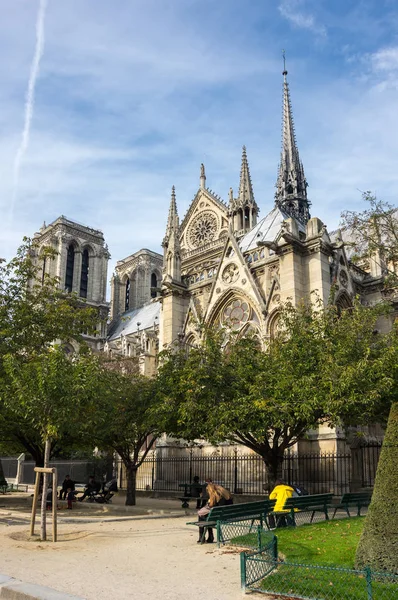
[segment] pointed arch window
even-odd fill
[[[158,286],[157,277],[155,273],[152,273],[151,278],[151,298],[156,298],[157,296],[157,289],[156,289]]]
[[[89,253],[87,248],[83,251],[82,258],[81,278],[80,281],[80,297],[87,298],[88,283],[89,271]]]
[[[67,260],[66,264],[65,283],[65,290],[70,293],[72,292],[73,286],[74,263],[75,261],[75,249],[73,244],[70,244],[67,249]]]
[[[130,307],[130,291],[131,285],[130,280],[131,279],[127,278],[125,289],[125,311],[128,311]]]

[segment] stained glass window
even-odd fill
[[[225,309],[223,315],[223,319],[226,325],[237,331],[249,320],[250,312],[250,308],[247,302],[239,299],[236,299],[229,303]]]

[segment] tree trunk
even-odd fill
[[[398,478],[397,474],[398,456],[398,402],[392,405],[378,465],[371,503],[365,520],[363,532],[358,545],[356,556],[356,567],[370,566],[373,570],[381,572],[385,571],[398,574],[398,550],[397,546],[398,532]]]
[[[135,464],[126,465],[127,484],[126,505],[132,506],[136,505],[136,484],[137,468]]]
[[[41,500],[41,541],[46,541],[46,505],[47,501],[48,481],[48,474],[44,473],[43,476],[42,499]],[[51,442],[49,438],[47,438],[45,443],[44,460],[44,466],[46,469],[49,465]]]
[[[270,493],[275,486],[275,481],[282,478],[282,466],[284,457],[277,453],[270,452],[264,455],[261,455],[266,469],[268,482],[268,490]]]

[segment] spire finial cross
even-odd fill
[[[283,62],[284,69],[282,74],[286,77],[287,73],[286,66],[286,58],[285,51],[283,48],[282,52]]]

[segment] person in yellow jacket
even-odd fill
[[[274,508],[274,512],[291,512],[287,509],[284,509],[285,501],[289,498],[293,496],[294,490],[291,486],[287,485],[281,480],[276,480],[274,489],[272,491],[269,496],[269,499],[277,499]],[[285,527],[289,524],[291,520],[289,516],[285,517],[283,516],[278,518],[278,527]],[[275,527],[275,521],[273,515],[270,515],[270,526],[271,528]]]

